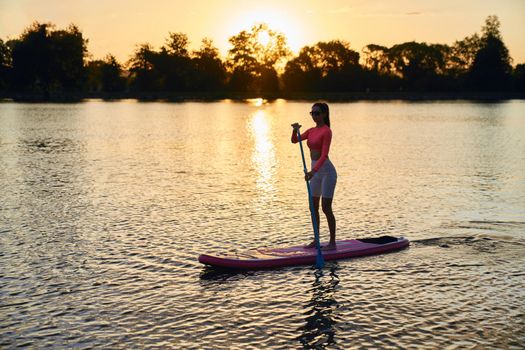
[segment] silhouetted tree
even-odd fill
[[[10,76],[12,65],[11,55],[11,51],[8,45],[0,38],[0,90],[4,90],[8,89]]]
[[[349,91],[361,88],[361,83],[362,71],[359,65],[359,53],[351,49],[348,43],[344,41],[334,40],[327,42],[318,42],[316,45],[303,47],[297,57],[289,61],[286,66],[283,80],[287,91],[291,91],[295,90],[306,91]]]
[[[171,56],[180,57],[188,57],[189,55],[188,50],[188,46],[190,42],[187,35],[183,33],[172,33],[170,32],[165,45],[166,50]]]
[[[339,40],[335,40],[327,42],[318,42],[315,46],[314,64],[321,69],[322,76],[326,76],[330,73],[340,71],[350,65],[357,66],[359,61],[359,53],[351,49],[349,43]]]
[[[286,64],[284,73],[282,78],[286,91],[304,91],[306,92],[319,90],[322,74],[321,68],[317,66],[316,61],[314,58],[316,50],[314,46],[305,46],[300,51],[298,56],[292,59]]]
[[[193,53],[193,62],[195,70],[195,73],[192,84],[196,90],[203,91],[216,91],[224,88],[226,77],[226,68],[219,55],[219,50],[213,45],[213,41],[207,38],[203,38],[201,48]]]
[[[186,34],[182,33],[169,33],[169,36],[166,42],[166,45],[162,47],[155,63],[160,74],[163,78],[162,89],[166,91],[183,91],[192,89],[191,80],[194,74],[194,70],[192,61],[189,55],[188,47],[190,43]]]
[[[512,69],[511,60],[508,50],[503,42],[499,29],[500,23],[496,16],[489,16],[485,22],[485,26],[482,28],[481,47],[476,54],[475,58],[468,76],[468,86],[473,89],[478,90],[504,90],[510,87]]]
[[[155,51],[149,44],[143,44],[138,46],[128,64],[130,68],[131,76],[131,89],[137,91],[186,91],[191,90],[192,86],[190,82],[194,74],[194,69],[192,60],[189,55],[188,50],[189,40],[185,33],[169,33],[166,43],[159,51]]]
[[[359,64],[359,53],[351,49],[348,42],[337,40],[326,42],[320,42],[315,46],[317,47],[316,64],[321,70],[322,82],[322,89],[326,91],[351,91],[361,89],[361,68]]]
[[[265,24],[258,24],[229,38],[231,46],[226,61],[221,60],[218,50],[210,39],[203,39],[201,47],[190,53],[188,36],[183,33],[169,33],[164,45],[157,50],[148,44],[139,45],[127,63],[127,73],[112,55],[108,55],[102,60],[85,62],[87,41],[77,27],[72,25],[63,30],[56,30],[52,24],[34,22],[18,38],[5,42],[0,39],[0,90],[24,92],[31,94],[52,95],[67,91],[79,91],[83,88],[91,92],[114,92],[129,89],[136,92],[217,91],[226,88],[233,92],[275,93],[283,89],[288,92],[317,91],[343,92],[347,91],[450,90],[466,89],[491,91],[512,89],[523,91],[525,70],[523,63],[512,69],[512,60],[502,38],[499,19],[495,16],[488,16],[481,31],[449,45],[408,42],[389,47],[373,44],[365,46],[362,51],[362,65],[358,64],[360,56],[346,41],[334,40],[303,47],[297,56],[292,56],[283,34],[273,31]]]
[[[395,69],[390,60],[389,48],[379,45],[371,44],[364,47],[362,51],[363,53],[363,87],[365,91],[397,91],[403,87],[401,76],[395,74]]]
[[[19,39],[13,41],[12,48],[12,54],[13,76],[12,85],[14,89],[23,91],[41,93],[52,93],[66,90],[71,91],[80,90],[84,84],[85,77],[84,58],[87,52],[86,46],[87,42],[80,31],[74,24],[63,30],[53,30],[52,24],[42,24],[35,22],[23,33]]]
[[[277,71],[273,67],[265,66],[260,66],[257,71],[257,83],[258,85],[256,91],[258,92],[275,93],[280,90],[279,85],[279,79]]]
[[[457,41],[450,47],[446,57],[446,70],[449,77],[456,79],[462,79],[465,74],[470,70],[475,59],[477,53],[481,47],[481,39],[477,33],[476,33],[471,36],[466,36],[463,40]]]
[[[434,44],[429,45],[425,43],[409,42],[401,44],[395,45],[389,49],[389,60],[394,73],[403,78],[407,88],[412,89],[423,89],[439,87],[439,84],[445,69],[444,51],[446,51],[446,46]]]
[[[158,91],[162,89],[162,84],[160,75],[155,65],[157,53],[155,52],[150,44],[146,43],[138,46],[128,64],[131,75],[130,78],[130,88],[134,91]]]
[[[92,92],[120,92],[125,90],[126,84],[126,80],[123,76],[123,69],[114,56],[109,54],[102,60],[90,61],[87,66],[88,86],[88,90]]]
[[[227,66],[231,73],[229,85],[231,90],[238,91],[263,92],[277,92],[278,88],[277,71],[280,70],[290,55],[290,51],[286,43],[286,39],[283,34],[273,31],[265,24],[260,24],[252,27],[250,31],[245,30],[234,36],[229,39],[232,47],[229,51],[227,62]],[[266,40],[262,40],[263,35]]]
[[[525,92],[525,64],[518,64],[513,71],[513,89],[516,91]]]
[[[365,46],[362,51],[363,53],[364,68],[369,70],[374,71],[380,74],[389,74],[391,69],[390,64],[388,52],[390,52],[388,48],[384,46],[372,44]]]

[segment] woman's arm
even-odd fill
[[[296,143],[298,142],[297,131],[295,130],[299,130],[300,126],[300,125],[297,124],[298,125],[297,129],[294,125],[296,124],[293,124],[292,127],[294,127],[293,131],[292,132],[291,141],[292,143]],[[308,136],[310,129],[309,129],[302,133],[301,136],[301,140],[305,140],[309,137]]]

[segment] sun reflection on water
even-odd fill
[[[252,98],[250,99],[246,99],[245,101],[257,107],[259,107],[268,102],[266,99],[260,98]]]
[[[262,110],[258,110],[253,115],[250,121],[249,127],[254,139],[254,145],[252,157],[252,161],[258,173],[256,184],[257,188],[262,192],[267,194],[274,191],[274,177],[276,165],[275,146],[271,138],[271,129],[267,113]]]

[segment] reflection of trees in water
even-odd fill
[[[336,323],[333,313],[338,308],[339,304],[335,298],[335,293],[339,283],[339,279],[336,273],[338,266],[336,263],[329,267],[329,272],[326,276],[322,270],[315,271],[315,281],[312,285],[311,291],[312,297],[310,301],[306,306],[305,318],[306,324],[299,328],[301,334],[298,338],[304,348],[323,348],[328,345],[335,344],[336,327]]]

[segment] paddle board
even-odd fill
[[[301,265],[308,265],[315,264],[317,251],[316,248],[307,248],[304,246],[294,246],[292,247],[270,248],[262,248],[236,253],[232,253],[224,255],[213,255],[203,254],[199,256],[199,262],[208,265],[218,267],[236,269],[259,269]],[[409,241],[403,237],[398,238],[389,236],[382,236],[384,237],[373,238],[342,240],[337,241],[335,250],[325,250],[322,252],[325,261],[344,259],[385,253],[398,250],[405,248],[409,245]]]

